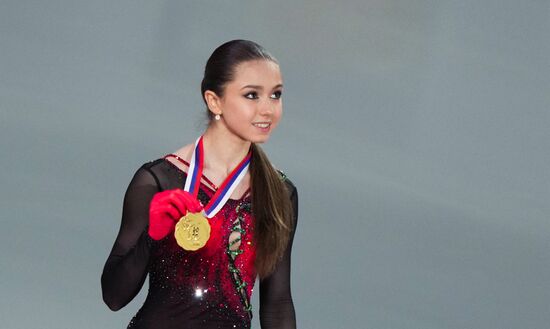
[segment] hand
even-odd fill
[[[148,234],[155,240],[160,240],[167,236],[174,228],[177,221],[189,211],[194,212],[200,212],[203,208],[202,204],[190,193],[179,189],[173,189],[159,192],[154,195],[150,204],[149,213],[149,223]]]

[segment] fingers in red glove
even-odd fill
[[[160,240],[167,236],[174,228],[176,222],[189,211],[194,212],[200,212],[203,208],[201,203],[191,194],[180,189],[174,189],[160,192],[155,194],[150,204],[149,219],[149,227],[148,232],[151,237],[156,240]]]
[[[184,216],[188,212],[186,211],[195,212],[193,213],[202,211],[203,207],[199,200],[192,195],[188,192],[179,189],[173,191],[173,200],[179,202],[175,204]]]

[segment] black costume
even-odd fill
[[[250,195],[246,193],[239,199],[229,199],[218,214],[224,233],[219,248],[214,255],[185,251],[176,244],[173,233],[157,242],[148,235],[149,205],[154,194],[164,190],[183,188],[187,174],[164,157],[144,164],[136,172],[128,187],[124,199],[121,227],[104,268],[101,280],[104,301],[113,310],[121,309],[137,296],[149,272],[149,290],[144,304],[131,321],[128,328],[153,328],[157,329],[172,328],[249,328],[251,321],[250,298],[256,276],[254,269],[255,248],[252,242],[253,224]],[[290,256],[297,221],[298,201],[296,187],[283,174],[292,202],[294,214],[294,223],[287,248],[275,271],[267,278],[260,280],[260,321],[262,328],[296,328],[295,312],[290,291]],[[202,181],[197,199],[206,205],[215,191]],[[233,232],[239,232],[239,250],[229,245],[229,235]]]

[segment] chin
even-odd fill
[[[251,142],[251,143],[258,144],[262,144],[266,142],[270,138],[268,137],[255,137],[257,138],[252,138],[247,140]]]
[[[263,144],[268,140],[262,139],[258,139],[256,140],[250,140],[251,143],[256,144]]]

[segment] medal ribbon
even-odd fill
[[[237,186],[246,174],[251,160],[251,152],[249,152],[233,170],[227,177],[204,208],[204,212],[207,218],[212,218],[218,213],[225,204]],[[195,143],[195,149],[192,155],[186,181],[183,189],[197,197],[204,165],[203,136],[200,136]]]

